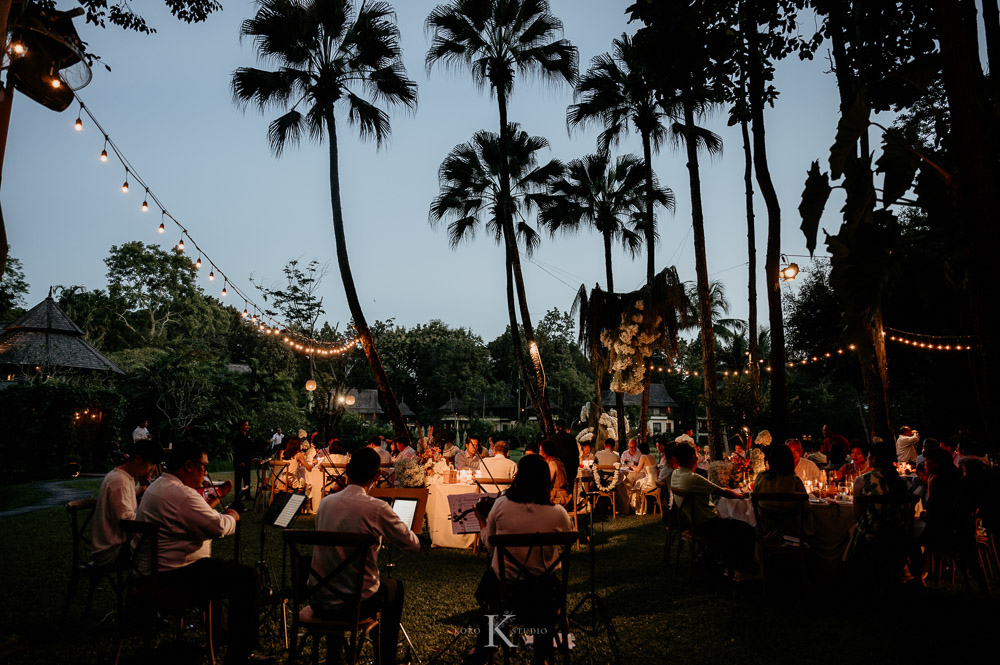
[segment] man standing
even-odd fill
[[[120,529],[120,520],[125,519],[135,519],[137,506],[136,482],[146,479],[154,467],[159,464],[162,458],[162,449],[147,439],[138,439],[128,449],[129,457],[127,461],[111,470],[102,481],[93,515],[92,544],[91,559],[97,566],[111,566],[119,557],[121,546],[126,541]]]
[[[234,484],[237,489],[237,496],[249,494],[251,479],[252,445],[248,436],[249,424],[247,420],[241,420],[233,438],[231,448],[233,453],[234,471]]]
[[[465,451],[461,451],[455,455],[455,470],[470,469],[474,471],[480,469],[481,455],[480,446],[478,437],[470,436],[467,439]]]
[[[379,543],[373,546],[366,555],[361,593],[361,617],[371,617],[381,609],[380,628],[380,652],[382,665],[394,665],[404,598],[403,584],[397,579],[380,579],[377,558],[382,539],[409,552],[420,551],[419,539],[385,501],[367,496],[379,477],[380,459],[375,450],[361,449],[353,455],[347,466],[348,486],[339,492],[329,495],[321,501],[316,518],[316,530],[369,534],[379,537]],[[349,548],[329,547],[315,547],[311,566],[323,580],[335,571],[350,553]],[[311,595],[311,606],[319,616],[325,613],[335,615],[343,609],[343,600],[328,589],[320,587]],[[345,570],[330,582],[332,587],[346,595],[356,593],[356,575],[350,570]]]
[[[508,458],[508,444],[502,440],[494,443],[494,456],[483,459],[482,464],[483,472],[481,476],[485,478],[502,479],[512,479],[517,467],[516,463]]]
[[[282,428],[278,427],[275,432],[272,436],[269,442],[269,452],[272,454],[280,449],[282,442]]]
[[[148,575],[156,565],[161,585],[196,602],[225,599],[229,601],[229,644],[226,661],[229,665],[268,661],[251,654],[258,635],[258,581],[255,569],[234,562],[211,558],[211,540],[233,534],[240,514],[231,508],[221,514],[212,509],[196,490],[202,486],[209,461],[204,449],[194,442],[184,442],[175,446],[169,458],[167,471],[149,486],[138,509],[136,519],[155,523],[160,526],[158,538],[158,559],[153,562],[148,548],[139,555],[139,571]]]
[[[135,429],[132,434],[133,442],[144,440],[149,440],[152,438],[148,430],[148,420],[143,420]]]
[[[914,463],[917,457],[916,447],[920,440],[918,433],[907,426],[904,426],[899,429],[899,435],[896,441],[896,445],[897,461],[901,463]]]
[[[798,439],[790,438],[785,441],[785,445],[791,450],[795,466],[795,475],[799,477],[803,483],[810,482],[814,484],[818,484],[825,481],[825,476],[819,469],[816,464],[803,456],[803,448],[801,443]]]
[[[682,434],[675,439],[675,443],[685,443],[693,447],[696,444],[692,435],[693,433],[693,428],[687,428]]]

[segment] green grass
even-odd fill
[[[43,491],[34,488],[29,484],[20,484],[16,485],[0,485],[0,511],[4,511],[35,504],[46,498],[47,494]]]
[[[778,600],[764,600],[757,586],[736,592],[722,579],[701,574],[689,579],[684,558],[679,572],[662,564],[663,530],[657,517],[630,517],[597,522],[597,586],[622,640],[622,663],[662,663],[675,659],[691,663],[778,664],[921,661],[935,657],[952,661],[983,654],[974,644],[991,633],[998,609],[996,600],[947,588],[877,600],[842,580],[808,588],[808,601],[792,590]],[[109,587],[100,589],[90,618],[81,617],[85,591],[77,592],[66,627],[58,628],[58,618],[68,579],[69,535],[65,510],[54,508],[3,520],[4,550],[0,575],[0,641],[15,633],[27,647],[4,662],[19,664],[109,663],[113,637],[110,625],[97,623],[115,604]],[[406,601],[403,622],[424,664],[453,639],[449,631],[476,626],[473,592],[486,566],[486,556],[469,551],[425,548],[417,554],[394,554],[395,576],[405,583]],[[607,641],[576,632],[575,662],[613,663]],[[571,554],[570,607],[589,590],[589,557],[586,549]],[[258,559],[259,521],[250,513],[241,522],[241,560],[251,565]],[[281,573],[280,534],[269,529],[265,557],[276,575]],[[261,627],[262,652],[284,656],[275,623]],[[473,638],[464,637],[437,662],[456,663]],[[214,557],[231,558],[235,540],[231,536],[214,544]],[[137,662],[142,640],[136,636],[126,643],[127,662]],[[183,638],[197,644],[204,638],[198,629],[187,631]],[[312,528],[312,518],[301,517],[295,528]],[[197,662],[204,652],[195,650],[195,657],[173,663]],[[161,632],[160,644],[173,638]],[[522,651],[516,662],[527,662]]]

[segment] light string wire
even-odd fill
[[[185,251],[184,241],[187,240],[199,255],[199,263],[191,262],[200,269],[200,259],[204,258],[210,266],[210,280],[216,271],[223,281],[223,297],[227,292],[228,286],[246,305],[242,316],[252,324],[256,323],[258,332],[269,335],[282,336],[283,341],[293,350],[322,356],[337,355],[356,347],[361,340],[357,337],[346,342],[338,343],[316,339],[293,330],[286,324],[268,314],[265,309],[259,305],[235,282],[224,271],[197,242],[186,227],[170,213],[151,187],[129,160],[81,97],[74,91],[74,97],[80,106],[77,121],[84,113],[100,132],[104,140],[105,150],[109,147],[126,172],[126,184],[130,178],[144,189],[143,211],[147,208],[147,202],[152,201],[161,211],[160,233],[165,233],[162,220],[169,219],[181,233],[181,241],[174,247],[180,252]],[[76,131],[82,131],[82,124],[75,122]],[[254,314],[248,313],[252,306]],[[123,192],[129,191],[123,185]],[[270,324],[265,326],[264,319]]]

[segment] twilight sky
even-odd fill
[[[254,12],[254,3],[237,0],[203,24],[187,25],[172,19],[160,3],[142,3],[142,10],[159,32],[151,36],[94,28],[77,19],[79,33],[113,70],[95,65],[93,82],[79,94],[153,192],[242,290],[256,294],[248,277],[277,280],[288,259],[329,261],[331,270],[321,286],[328,321],[343,325],[350,319],[336,267],[331,219],[327,146],[305,143],[275,160],[267,147],[267,125],[278,113],[241,112],[231,101],[229,80],[235,67],[256,65],[253,44],[238,42],[239,23]],[[368,321],[391,318],[406,327],[438,318],[453,326],[467,326],[488,341],[504,331],[506,324],[503,251],[484,235],[452,252],[445,229],[428,225],[428,206],[438,192],[437,168],[449,151],[481,129],[498,130],[497,102],[475,88],[467,72],[437,68],[426,74],[424,18],[437,3],[431,0],[396,0],[405,67],[420,88],[417,112],[392,116],[392,140],[379,151],[338,118],[342,194],[351,263]],[[159,235],[160,211],[139,212],[144,192],[134,184],[129,194],[120,191],[125,172],[115,158],[101,164],[102,134],[85,116],[83,132],[72,130],[78,107],[56,114],[22,96],[15,96],[1,193],[12,255],[22,260],[30,287],[29,307],[44,297],[50,284],[106,288],[104,259],[112,245],[138,240],[170,248],[181,236],[168,220],[166,235]],[[814,62],[785,61],[778,67],[779,104],[767,113],[769,160],[783,211],[782,250],[789,255],[807,254],[796,209],[810,161],[825,158],[835,131],[837,96],[824,49]],[[721,158],[701,162],[710,274],[725,282],[735,318],[748,316],[742,139],[721,110],[703,123],[722,135],[726,150]],[[530,309],[536,320],[554,306],[567,311],[580,284],[604,283],[602,244],[596,232],[544,239],[532,261],[523,261]],[[531,134],[547,137],[552,150],[541,157],[567,161],[595,151],[596,130],[566,135],[565,110],[573,100],[571,88],[518,79],[508,116]],[[656,174],[677,196],[676,215],[659,217],[658,269],[673,263],[683,280],[695,280],[688,177],[684,157],[669,146],[653,159]],[[579,48],[581,72],[623,32],[634,33],[623,12],[630,0],[551,0],[552,10],[565,23],[565,37]],[[638,288],[644,280],[645,255],[633,261],[620,252],[614,258],[618,290]],[[759,317],[766,324],[763,266],[767,215],[759,194],[756,198]],[[833,196],[821,226],[835,232],[840,200]],[[205,268],[201,286],[218,296],[220,282],[208,282]],[[634,137],[617,151],[642,153]],[[793,258],[807,270],[808,259]],[[231,294],[225,301],[243,307]]]

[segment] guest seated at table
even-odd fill
[[[471,469],[474,472],[480,468],[483,453],[477,436],[468,436],[466,443],[465,450],[460,452],[455,455],[455,470]]]
[[[293,459],[300,449],[301,439],[296,436],[289,436],[285,442],[284,450],[282,450],[280,459],[287,461]]]
[[[868,459],[871,470],[863,474],[856,479],[853,486],[854,512],[858,522],[849,547],[849,554],[853,556],[873,544],[879,538],[891,539],[905,521],[901,510],[896,513],[867,508],[857,501],[860,496],[901,495],[906,493],[905,483],[900,479],[895,468],[896,452],[894,445],[881,440],[874,445]]]
[[[380,546],[384,542],[410,552],[417,552],[420,548],[418,537],[400,519],[386,502],[367,495],[379,478],[381,461],[375,450],[361,449],[354,454],[347,468],[349,484],[344,490],[326,497],[321,501],[316,518],[316,530],[368,534],[378,536],[380,540],[366,554],[362,584],[360,618],[371,617],[380,612],[379,637],[381,664],[395,665],[400,623],[404,601],[404,590],[401,581],[380,577],[377,560]],[[312,567],[320,576],[329,576],[338,571],[350,549],[335,547],[316,547],[313,552]],[[344,611],[342,600],[326,589],[319,587],[311,596],[310,605],[320,618],[326,613],[340,619]],[[357,576],[352,568],[347,568],[333,579],[333,586],[347,593],[356,592]],[[336,651],[343,645],[334,645]]]
[[[639,463],[642,456],[642,454],[638,449],[636,439],[630,439],[628,442],[627,449],[621,453],[620,461],[624,469],[626,469],[631,472],[635,470]]]
[[[805,486],[794,470],[794,460],[791,450],[786,446],[768,446],[763,449],[767,469],[756,476],[753,487],[754,493],[764,494],[773,493],[805,493]],[[771,543],[781,543],[785,536],[798,536],[802,533],[801,525],[803,504],[783,501],[761,501],[758,506],[759,518],[758,528],[764,541]]]
[[[620,462],[620,455],[615,451],[616,443],[615,439],[611,438],[607,438],[604,442],[604,448],[595,453],[594,457],[596,465],[609,466]]]
[[[459,451],[458,447],[454,444],[454,434],[448,434],[441,444],[441,455],[453,465],[454,465],[454,460]]]
[[[482,459],[482,472],[481,476],[485,478],[500,479],[512,479],[516,470],[517,464],[508,458],[509,447],[506,441],[501,440],[494,443],[494,456]]]
[[[804,483],[809,482],[816,484],[825,481],[825,475],[819,469],[815,463],[803,457],[803,448],[801,443],[798,439],[790,438],[785,441],[785,445],[789,448],[792,453],[794,464],[794,472]]]
[[[628,494],[630,507],[634,510],[636,515],[645,515],[647,505],[646,494],[656,488],[657,476],[657,463],[654,457],[650,454],[648,444],[640,441],[638,448],[641,455],[640,459],[634,470],[626,475],[625,480],[626,490]]]
[[[337,438],[335,438],[330,441],[326,454],[324,456],[324,461],[328,461],[337,466],[344,466],[348,463],[350,456],[346,451],[344,444]]]
[[[557,428],[557,432],[550,438],[554,444],[554,455],[562,461],[566,476],[567,481],[570,488],[574,487],[578,469],[580,464],[579,454],[579,450],[575,439],[562,428]]]
[[[395,462],[401,459],[416,459],[416,452],[409,443],[404,439],[397,438],[393,442],[393,447],[395,454],[393,461]]]
[[[565,507],[571,504],[573,498],[571,492],[572,487],[569,483],[565,467],[561,459],[556,456],[557,450],[557,444],[551,439],[544,439],[540,444],[540,454],[547,464],[550,472],[551,493],[550,497],[553,504]]]
[[[110,566],[118,560],[125,539],[119,527],[121,519],[135,519],[138,502],[136,487],[136,482],[149,476],[153,468],[161,462],[163,449],[148,438],[141,438],[126,446],[127,461],[111,470],[104,478],[99,490],[93,516],[91,558],[95,565]]]
[[[538,455],[540,450],[539,442],[535,441],[528,441],[525,445],[524,455]]]
[[[927,453],[931,450],[939,448],[939,441],[935,438],[931,438],[929,437],[923,441],[922,445],[921,452],[916,459],[916,464],[921,464],[925,462]]]
[[[849,479],[856,478],[870,470],[868,459],[868,448],[867,444],[861,441],[853,441],[851,447],[851,461],[840,467],[835,473],[835,477],[838,481]]]
[[[491,536],[507,534],[564,532],[572,530],[572,524],[565,508],[551,503],[550,470],[545,461],[539,455],[526,455],[519,461],[517,471],[510,489],[493,504],[480,534],[480,539],[491,556],[491,563],[484,574],[475,593],[476,599],[483,608],[483,624],[478,632],[477,645],[469,655],[471,662],[484,663],[488,655],[487,646],[490,633],[485,616],[499,611],[500,592],[499,579],[501,573],[499,557],[490,542]],[[508,558],[505,561],[505,580],[508,585],[524,579],[526,574],[535,576],[526,591],[539,597],[528,610],[538,610],[544,605],[550,604],[553,599],[543,597],[542,591],[548,585],[537,584],[537,577],[558,559],[559,551],[554,547],[539,548],[511,548],[508,553],[520,562],[524,570]],[[535,635],[535,651],[533,658],[536,662],[551,655],[551,635]]]
[[[591,441],[585,441],[580,446],[580,461],[582,462],[589,461],[593,462],[595,458],[593,453],[591,449]]]
[[[670,481],[672,475],[677,466],[677,462],[675,452],[678,444],[671,442],[663,442],[662,440],[657,442],[657,447],[660,454],[660,461],[656,484],[660,489],[661,502],[664,508],[664,520],[667,516],[666,513],[671,504]]]
[[[815,449],[815,445],[810,441],[806,441],[803,445],[803,454],[805,458],[817,465],[817,467],[825,467],[828,463],[828,456],[821,451]]]
[[[734,455],[742,459],[746,459],[747,455],[743,447],[740,443],[736,443],[733,450],[733,455]]]
[[[720,517],[711,499],[712,495],[738,499],[743,498],[742,493],[721,487],[695,473],[697,466],[697,454],[693,447],[686,445],[677,445],[675,452],[678,467],[673,473],[671,479],[671,489],[684,515],[689,517],[698,534],[708,540],[710,552],[723,558],[728,568],[736,570],[742,576],[756,572],[757,567],[753,560],[755,541],[754,528],[742,521]],[[685,507],[688,501],[693,502],[692,508]],[[686,495],[681,497],[676,491]]]

